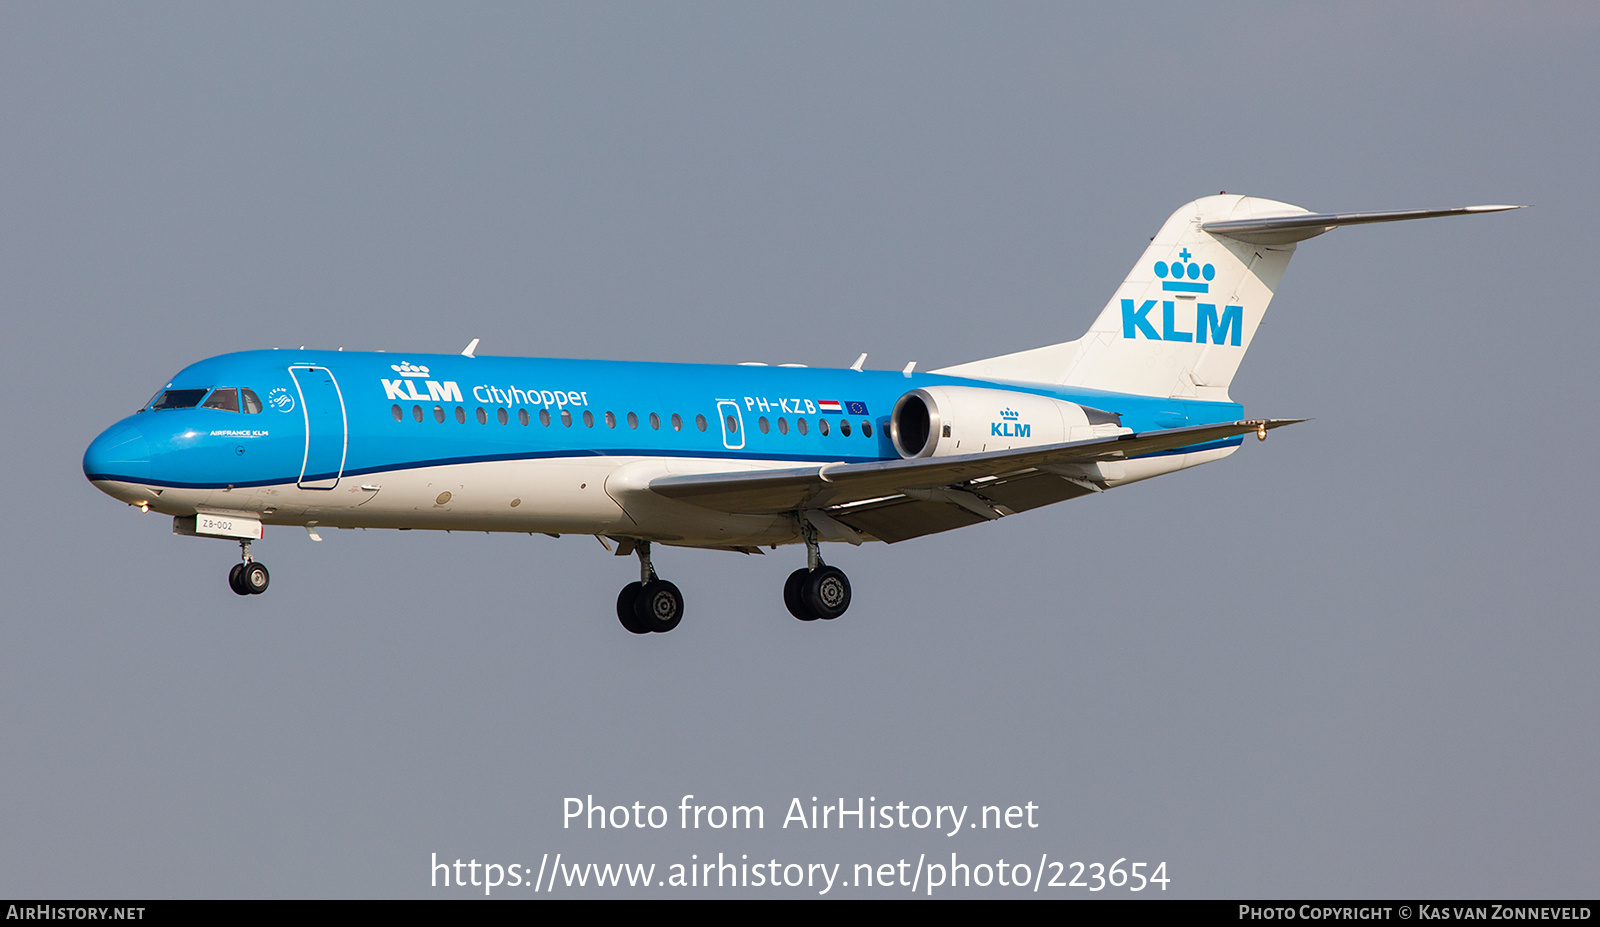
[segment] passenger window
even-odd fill
[[[191,408],[197,406],[206,393],[208,389],[168,389],[159,394],[151,406],[152,410]]]
[[[777,427],[780,434],[788,435],[789,427],[786,418],[780,417],[777,421]]]
[[[564,427],[571,427],[573,420],[570,410],[563,409],[560,413],[560,419]]]
[[[799,434],[803,436],[808,434],[808,428],[807,421],[803,418],[797,418],[796,423],[796,428]]]
[[[616,417],[614,413],[610,411],[607,411],[604,416],[605,423],[608,428],[615,428],[616,424]]]
[[[863,420],[861,423],[861,427],[863,435],[868,438],[871,438],[873,432],[871,423],[867,420]]]
[[[507,408],[502,407],[497,410],[497,420],[502,425],[507,425],[509,422],[509,414]]]
[[[239,412],[238,393],[236,388],[220,388],[214,390],[204,403],[203,407],[222,411]]]
[[[829,426],[825,418],[819,418],[817,425],[818,430],[820,435],[825,436],[829,435]]]
[[[247,414],[256,414],[261,412],[263,408],[263,404],[255,392],[249,388],[241,388],[243,411]]]
[[[730,414],[725,417],[725,426],[728,434],[731,435],[738,433],[738,420]]]
[[[763,416],[758,418],[758,427],[761,433],[765,434],[769,433],[769,423],[766,417]]]
[[[445,413],[441,405],[435,405],[433,414],[435,421],[442,424],[445,420]]]
[[[585,427],[593,427],[594,421],[594,417],[591,411],[585,410],[582,415],[582,417]]]
[[[412,412],[414,420],[419,423],[423,422],[424,414],[421,405],[414,405]]]
[[[519,408],[518,413],[518,417],[519,423],[523,426],[529,425],[530,419],[528,412],[525,408]]]
[[[630,429],[636,429],[638,426],[638,418],[636,413],[630,411],[627,415],[627,422]]]
[[[465,412],[463,406],[457,406],[455,409],[455,418],[458,424],[464,424],[466,420]]]
[[[671,416],[671,423],[674,431],[681,431],[682,427],[682,420],[680,415],[674,412]]]
[[[539,419],[542,425],[548,427],[551,423],[551,417],[548,408],[541,408],[539,412]]]
[[[844,420],[842,419],[839,426],[840,430],[842,436],[849,437],[851,434],[851,426],[848,420]]]
[[[660,426],[660,419],[657,413],[652,412],[649,416],[649,420],[652,430],[659,430]]]
[[[702,432],[707,431],[707,422],[705,418],[702,414],[697,414],[695,420],[698,430]]]
[[[395,421],[399,422],[403,420],[403,411],[400,405],[396,404],[392,406],[392,415]]]
[[[487,424],[487,414],[485,409],[481,406],[476,408],[476,417],[479,424]]]

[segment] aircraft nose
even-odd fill
[[[150,455],[148,443],[141,429],[131,422],[125,421],[112,426],[95,439],[86,451],[83,460],[83,469],[86,477],[92,481],[99,480],[143,481],[150,477]]]

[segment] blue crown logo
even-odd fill
[[[1214,279],[1216,269],[1210,264],[1189,263],[1189,259],[1193,255],[1185,248],[1177,255],[1182,261],[1174,261],[1170,266],[1165,262],[1155,262],[1154,271],[1157,277],[1163,280],[1163,292],[1208,293],[1210,281]],[[1200,282],[1202,278],[1207,282]]]
[[[1009,408],[1007,408],[1000,411],[1000,416],[1003,420],[1010,421],[1015,421],[1019,419],[1019,413]]]

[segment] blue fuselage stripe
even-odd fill
[[[592,457],[701,458],[809,463],[898,459],[887,424],[898,397],[917,387],[941,386],[1003,389],[1061,399],[1121,415],[1123,426],[1139,431],[1239,420],[1238,404],[1137,396],[1030,383],[981,381],[942,375],[836,369],[313,351],[258,351],[215,357],[188,367],[173,378],[170,388],[250,387],[265,406],[256,414],[197,408],[141,413],[110,428],[139,433],[148,449],[148,465],[127,466],[125,457],[85,457],[88,477],[165,487],[222,488],[291,484],[459,464]],[[307,443],[305,401],[289,368],[308,380],[306,368],[326,370],[338,386],[324,388],[311,412],[323,414]],[[1166,452],[1175,454],[1240,443],[1236,441]],[[328,402],[343,402],[342,419]]]

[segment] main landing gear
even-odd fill
[[[624,628],[635,634],[670,631],[680,623],[683,612],[683,598],[677,587],[672,583],[661,579],[655,574],[651,561],[649,540],[634,541],[634,550],[640,561],[641,578],[639,582],[630,583],[621,590],[617,600],[617,615]]]
[[[784,601],[791,614],[802,621],[829,620],[839,617],[849,608],[851,591],[848,579],[842,570],[825,565],[821,558],[815,529],[806,523],[802,529],[807,549],[807,567],[796,571],[789,576],[784,588]]]
[[[267,568],[262,564],[253,560],[249,550],[250,544],[249,540],[241,540],[242,561],[230,569],[228,580],[230,588],[240,596],[264,593],[268,587],[270,578]]]
[[[625,556],[630,547],[640,560],[640,581],[627,584],[618,595],[616,607],[619,621],[626,630],[635,634],[670,631],[682,621],[683,598],[675,584],[658,578],[651,561],[650,541],[618,539],[623,545],[617,553]],[[843,570],[823,564],[815,529],[805,524],[802,529],[807,549],[807,567],[797,570],[789,576],[784,588],[784,601],[790,613],[802,621],[829,620],[839,617],[848,609],[851,599],[851,585]]]

